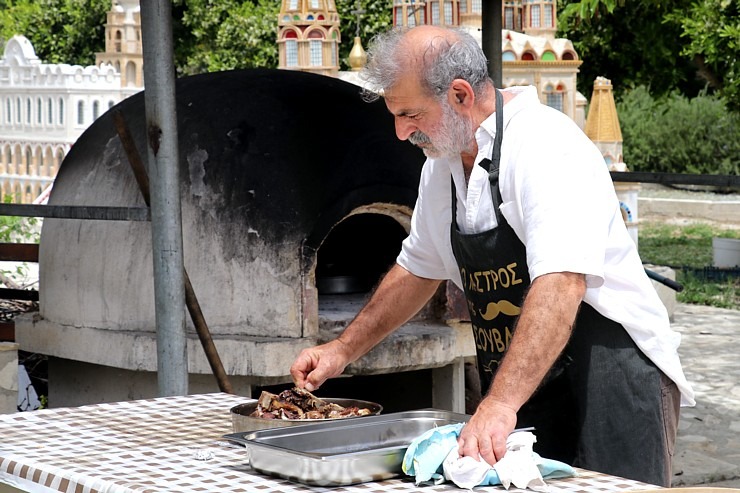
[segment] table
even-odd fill
[[[245,402],[246,398],[223,393],[214,393],[143,400],[0,415],[0,493],[8,491],[87,493],[221,492],[300,493],[383,493],[464,491],[451,484],[416,487],[410,477],[334,488],[311,487],[260,474],[250,469],[246,448],[223,440],[222,435],[232,432],[229,408]],[[657,488],[648,484],[579,469],[579,477],[547,481],[553,493],[600,493]],[[499,487],[489,487],[482,491],[504,490]]]

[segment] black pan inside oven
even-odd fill
[[[393,217],[375,213],[364,213],[350,216],[335,226],[322,244],[317,253],[316,284],[319,295],[328,295],[366,293],[371,290],[394,263],[400,251],[402,242],[407,235],[405,229]]]

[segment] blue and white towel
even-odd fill
[[[460,423],[438,427],[427,431],[412,442],[406,452],[401,468],[407,475],[414,476],[417,485],[426,482],[442,483],[446,480],[451,481],[461,488],[471,489],[476,486],[502,484],[507,490],[511,484],[519,488],[529,488],[536,491],[548,491],[544,478],[558,478],[575,476],[576,472],[571,466],[555,460],[542,458],[531,449],[537,438],[530,432],[516,432],[511,434],[507,441],[507,453],[492,467],[482,459],[478,460],[468,457],[459,457],[457,440],[465,423]]]

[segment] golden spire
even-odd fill
[[[603,77],[597,77],[594,84],[588,115],[585,127],[585,132],[590,139],[595,142],[622,142],[622,135],[612,91],[611,81]]]
[[[348,60],[352,71],[360,71],[365,66],[367,59],[367,55],[362,45],[360,36],[354,36],[354,43],[353,47],[350,52]]]

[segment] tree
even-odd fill
[[[740,111],[740,1],[730,0],[561,0],[560,35],[571,39],[583,60],[578,88],[585,94],[590,94],[593,81],[599,74],[612,80],[617,96],[628,89],[644,85],[655,95],[666,94],[676,88],[689,97],[694,96],[706,87],[724,96],[731,108]],[[277,18],[281,0],[173,0],[173,31],[176,67],[180,75],[238,68],[278,67]],[[104,27],[111,0],[0,0],[0,37],[6,40],[16,34],[23,34],[31,40],[39,58],[48,63],[94,64],[96,53],[104,50]],[[336,0],[341,22],[342,39],[339,54],[343,70],[348,68],[347,60],[358,25],[357,9],[364,11],[359,20],[359,33],[366,46],[374,35],[392,27],[389,0]]]
[[[654,95],[666,94],[675,88],[688,95],[696,95],[705,85],[696,75],[697,69],[690,57],[682,55],[682,45],[675,41],[680,38],[681,28],[676,22],[668,22],[664,19],[678,3],[688,4],[691,0],[681,0],[655,5],[635,0],[625,2],[623,6],[610,9],[603,5],[595,10],[585,9],[591,17],[581,18],[582,2],[570,2],[566,4],[559,17],[559,35],[571,40],[584,63],[580,68],[579,91],[590,96],[593,82],[597,76],[604,76],[612,81],[616,95],[620,96],[623,92],[638,86],[647,86]]]
[[[682,50],[682,54],[692,57],[699,68],[699,73],[707,82],[709,86],[723,94],[729,107],[740,112],[740,3],[735,0],[703,0],[671,14],[669,19],[680,24],[683,31],[681,35],[687,41]]]
[[[105,43],[104,32],[107,12],[111,6],[111,0],[8,0],[0,11],[0,37],[6,40],[17,34],[23,35],[31,41],[38,57],[46,63],[64,63],[90,65],[95,63],[95,53],[104,51]]]
[[[181,0],[176,6],[175,12],[181,16],[174,26],[176,51],[176,64],[181,75],[240,68],[277,67],[278,63],[277,34],[277,21],[280,4],[278,0],[258,0],[253,1],[225,0]]]
[[[579,90],[590,95],[593,80],[598,74],[612,79],[617,93],[642,85],[648,86],[652,94],[663,95],[676,87],[686,96],[693,97],[706,88],[722,94],[732,109],[740,110],[740,4],[735,0],[675,0],[671,2],[656,0],[564,0],[559,19],[559,34],[570,39],[583,59],[588,62],[581,67]]]
[[[359,22],[359,35],[365,48],[367,48],[369,42],[374,36],[391,28],[392,24],[392,13],[389,0],[336,0],[336,4],[340,18],[342,38],[339,54],[342,65],[341,69],[349,69],[348,57],[354,43],[354,38],[358,30],[358,17],[356,11],[361,10]]]
[[[277,33],[277,24],[280,0],[181,0],[175,4],[175,16],[179,18],[174,27],[176,43],[180,48],[175,55],[179,73],[190,74],[218,70],[259,67],[276,68],[278,64]],[[391,10],[386,0],[337,0],[336,5],[340,17],[342,40],[339,49],[339,56],[343,70],[349,67],[347,60],[358,25],[355,10],[359,9],[363,11],[360,17],[360,34],[365,45],[372,36],[391,27]]]

